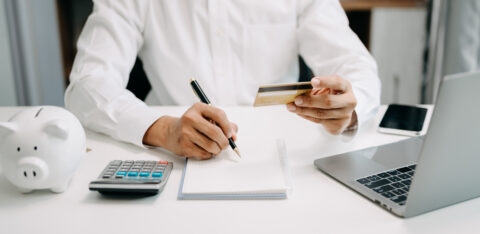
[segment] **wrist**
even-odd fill
[[[156,120],[148,129],[144,135],[143,140],[143,144],[151,146],[159,147],[163,147],[164,149],[167,144],[168,137],[172,121],[176,118],[169,116],[162,116],[162,117]]]

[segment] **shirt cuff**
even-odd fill
[[[119,131],[119,136],[121,136],[122,140],[132,143],[143,148],[147,149],[147,146],[143,144],[143,138],[146,132],[154,122],[160,118],[161,114],[153,109],[145,105],[138,105],[126,110],[124,115],[120,116],[119,120],[119,126],[123,126]]]

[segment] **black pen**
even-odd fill
[[[194,92],[201,102],[206,104],[211,105],[211,104],[208,98],[201,88],[198,82],[193,78],[190,79],[190,84]],[[232,138],[230,137],[228,140],[231,147],[236,153],[240,158],[241,156],[239,150]]]

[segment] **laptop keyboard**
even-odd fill
[[[380,194],[384,197],[400,205],[405,205],[408,194],[409,188],[410,190],[411,179],[414,173],[416,164],[408,166],[399,168],[383,172],[355,180],[370,189]]]

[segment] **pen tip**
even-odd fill
[[[241,156],[240,152],[238,148],[235,148],[234,150],[239,157],[241,158]]]
[[[189,82],[191,83],[191,82],[195,81],[195,78],[190,78]]]

